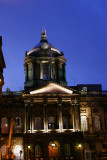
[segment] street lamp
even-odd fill
[[[77,146],[80,148],[83,146],[80,144]]]
[[[30,144],[28,147],[28,160],[29,160],[29,156]]]

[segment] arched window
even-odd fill
[[[21,118],[20,117],[16,117],[15,122],[16,120],[15,124],[16,126],[20,126],[21,124]]]
[[[54,129],[55,127],[55,118],[53,117],[49,117],[48,120],[48,129]]]
[[[88,126],[87,117],[85,116],[81,116],[81,127],[82,131],[88,131]]]
[[[36,117],[35,120],[35,128],[34,126],[35,130],[41,130],[42,128],[42,122],[40,117]]]
[[[43,80],[48,80],[49,76],[49,63],[43,63]]]
[[[0,152],[2,156],[2,159],[6,159],[6,148],[8,148],[4,145],[0,148]]]
[[[65,115],[63,118],[62,116],[63,125],[63,129],[68,129],[69,128],[69,124],[68,119]]]
[[[97,116],[93,118],[93,128],[95,132],[98,131],[102,130],[101,129],[99,116],[98,118]]]
[[[102,145],[99,141],[97,144],[96,142],[96,153],[101,153],[102,151]]]
[[[16,117],[15,120],[15,124],[14,129],[15,133],[19,133],[22,132],[22,125],[21,118],[20,117]]]
[[[28,80],[32,80],[33,76],[32,75],[33,71],[31,70],[33,70],[32,65],[32,63],[29,63],[28,66]]]
[[[53,160],[56,156],[57,158],[60,154],[60,145],[57,141],[54,141],[50,142],[48,147],[49,151],[49,157],[54,157]]]
[[[21,159],[20,155],[20,151],[22,151],[22,147],[20,145],[16,145],[14,148],[14,154],[16,158],[17,159]],[[23,155],[23,152],[22,153]],[[21,154],[21,156],[22,156],[22,155]]]
[[[65,157],[69,157],[68,156],[70,157],[70,145],[69,144],[65,144],[64,147],[65,153]]]
[[[43,157],[43,145],[39,144],[38,143],[35,147],[35,158],[37,158],[37,159],[38,160],[38,158],[41,158]]]
[[[9,126],[8,125],[8,119],[5,117],[1,119],[1,133],[8,133]]]

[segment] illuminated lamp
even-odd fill
[[[77,146],[80,148],[83,146],[80,144]]]
[[[28,146],[28,149],[30,149],[30,146]]]
[[[51,147],[55,147],[55,144],[54,143],[50,144],[53,146]]]

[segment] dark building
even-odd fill
[[[29,158],[32,160],[64,160],[68,159],[83,160],[98,160],[107,159],[107,92],[103,93],[100,85],[80,85],[69,87],[67,87],[65,68],[65,64],[66,60],[63,53],[59,52],[54,46],[47,41],[46,31],[42,31],[40,43],[34,47],[30,52],[26,52],[24,65],[25,69],[25,85],[24,83],[25,90],[22,92],[12,92],[8,89],[3,95],[0,101],[1,136],[0,151],[3,160],[6,156],[6,148],[9,142],[8,138],[9,134],[9,130],[12,117],[14,120],[14,124],[12,128],[13,134],[12,132],[11,148],[17,159],[23,159],[28,160]]]
[[[3,71],[3,70],[6,66],[5,67],[5,63],[2,51],[2,37],[0,35],[0,97],[2,92],[2,87],[4,84]]]

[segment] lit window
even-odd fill
[[[32,80],[32,72],[33,74],[32,70],[33,68],[32,67],[32,63],[29,63],[28,66],[28,80]]]
[[[81,116],[81,127],[82,131],[88,131],[88,127],[87,118],[86,116]]]
[[[94,131],[100,131],[101,129],[100,125],[100,121],[99,117],[94,117],[93,120],[93,127]]]
[[[6,148],[8,148],[4,145],[0,148],[0,152],[2,155],[2,159],[6,159]]]
[[[22,151],[22,147],[20,145],[16,145],[14,148],[14,154],[16,158],[17,159],[21,159],[20,156],[20,151]]]
[[[16,119],[16,125],[19,126],[21,125],[21,119],[22,118],[18,117]]]
[[[9,130],[8,123],[8,119],[5,117],[1,119],[1,133],[8,133],[8,128]]]
[[[49,64],[47,63],[43,63],[43,80],[48,80],[49,76]]]
[[[19,133],[22,132],[22,127],[21,118],[20,117],[16,117],[15,122],[14,129],[15,133]]]
[[[55,127],[55,121],[54,117],[49,117],[48,120],[48,129],[54,129]]]

